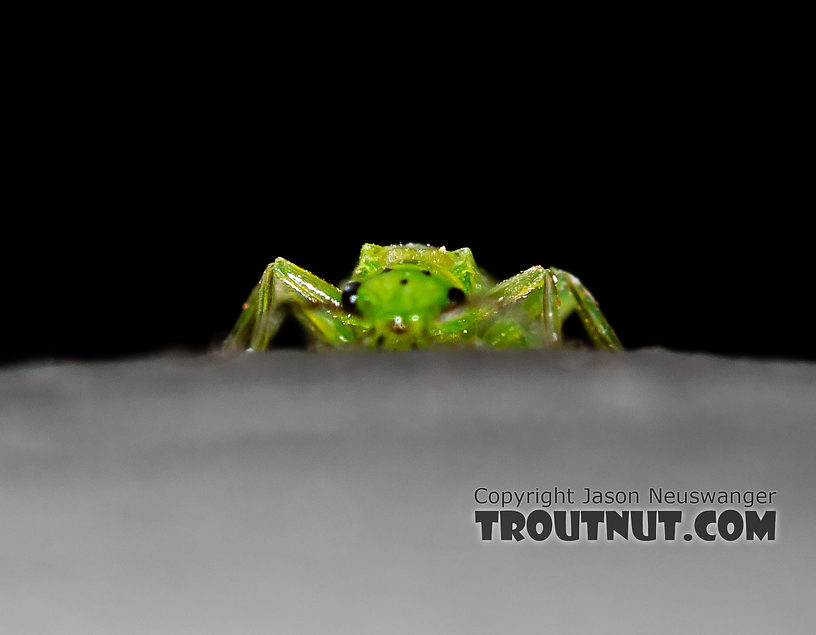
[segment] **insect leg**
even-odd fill
[[[486,296],[492,303],[483,305],[482,325],[480,339],[492,347],[517,346],[539,346],[550,347],[559,346],[561,342],[561,313],[556,276],[551,270],[536,266],[499,283],[492,288]]]
[[[291,309],[294,315],[316,340],[331,345],[340,345],[355,340],[354,319],[341,309],[341,291],[324,280],[284,259],[278,258],[266,268],[260,281],[250,295],[239,318],[223,346],[228,350],[250,350],[260,351],[268,349],[284,318],[287,308]]]
[[[596,348],[619,351],[623,350],[622,344],[599,308],[596,300],[577,277],[563,270],[553,269],[563,296],[571,296],[586,331]]]
[[[494,283],[489,276],[479,268],[475,261],[470,248],[464,247],[448,253],[453,261],[450,272],[461,284],[466,293],[480,293]]]

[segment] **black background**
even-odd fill
[[[496,277],[506,277],[537,263],[576,273],[593,292],[627,348],[653,346],[730,355],[815,359],[816,355],[808,306],[811,289],[810,231],[804,226],[804,167],[797,158],[796,83],[749,57],[739,62],[663,57],[645,64],[643,55],[605,57],[597,54],[565,63],[517,66],[451,56],[443,60],[400,58],[374,65],[353,65],[347,57],[316,56],[298,67],[274,60],[265,75],[211,58],[158,60],[128,59],[77,74],[55,62],[36,97],[31,98],[11,180],[15,182],[5,239],[4,362],[49,358],[106,358],[171,350],[205,351],[229,330],[245,298],[268,262],[281,255],[335,283],[350,272],[362,242],[418,242],[473,249],[477,261]],[[282,343],[298,342],[290,330]]]

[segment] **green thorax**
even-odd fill
[[[359,261],[346,288],[353,291],[354,312],[359,315],[367,331],[366,341],[370,345],[398,350],[406,348],[427,346],[432,342],[434,333],[438,330],[438,319],[443,315],[448,316],[468,298],[481,294],[492,282],[476,265],[468,247],[453,251],[424,245],[412,244],[382,246],[365,243],[361,251]]]
[[[420,265],[410,264],[401,264],[390,267],[379,273],[368,277],[361,284],[357,292],[357,306],[360,313],[372,324],[378,324],[395,320],[405,323],[424,324],[433,319],[450,304],[449,296],[451,287],[458,286],[451,277],[434,273]]]

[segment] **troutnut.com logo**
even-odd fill
[[[478,486],[473,495],[478,507],[475,511],[475,521],[479,528],[481,540],[519,542],[526,539],[534,541],[614,541],[619,540],[652,541],[696,540],[705,542],[764,541],[776,541],[777,510],[766,508],[773,504],[778,492],[766,490],[675,490],[651,486],[643,497],[639,490],[600,490],[584,487],[579,498],[573,489],[499,490]],[[559,509],[567,504],[578,508]],[[642,499],[648,508],[639,508]]]

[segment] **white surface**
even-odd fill
[[[0,633],[368,633],[618,632],[622,633],[811,632],[816,621],[815,584],[816,366],[734,361],[653,351],[627,354],[472,354],[324,355],[284,352],[233,359],[171,357],[115,363],[20,367],[0,371]],[[622,542],[483,544],[474,520],[473,490],[482,485],[492,489],[579,488],[770,489],[778,491],[778,534],[776,543]]]

